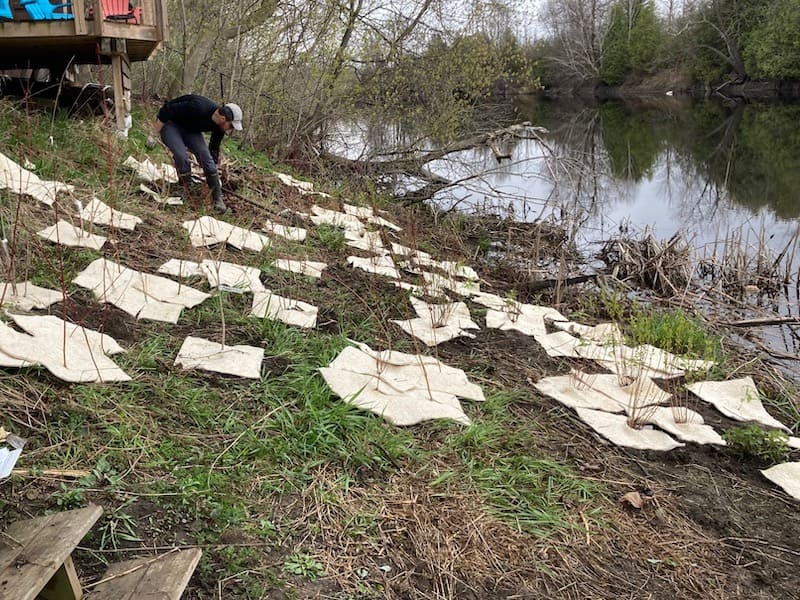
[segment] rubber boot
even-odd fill
[[[182,174],[178,174],[178,182],[173,186],[172,193],[178,197],[180,197],[182,201],[187,202],[189,201],[194,191],[193,188],[193,182],[191,173],[186,173]]]
[[[206,180],[210,188],[214,210],[219,213],[224,213],[228,211],[228,209],[223,200],[222,197],[221,181],[218,173],[206,174]]]

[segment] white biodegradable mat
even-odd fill
[[[67,382],[100,382],[127,381],[131,378],[123,371],[107,356],[124,351],[112,337],[62,320],[52,315],[39,316],[10,315],[16,324],[27,333],[21,333],[5,324],[0,323],[0,352],[27,365],[42,365],[57,377]]]
[[[133,215],[114,209],[94,196],[91,201],[81,209],[79,215],[82,219],[96,224],[109,226],[129,231],[133,231],[137,225],[143,223],[142,219],[137,216]]]
[[[0,189],[8,189],[12,192],[20,194],[28,195],[51,207],[56,199],[57,194],[62,191],[73,191],[73,186],[57,181],[42,180],[33,172],[24,168],[14,161],[0,153]]]
[[[347,263],[366,272],[380,275],[400,280],[401,276],[391,256],[384,255],[367,258],[352,256],[347,256]]]
[[[263,348],[243,345],[224,345],[196,337],[188,336],[184,341],[175,360],[175,365],[182,366],[184,370],[193,369],[199,369],[253,379],[259,379],[261,375],[261,365],[264,354]]]
[[[313,192],[313,183],[296,179],[290,175],[274,171],[273,173],[284,185],[292,187],[303,193]]]
[[[206,276],[199,263],[191,261],[178,259],[170,259],[158,268],[158,272],[181,278],[200,277]]]
[[[391,244],[391,253],[396,257],[404,257],[411,265],[430,266],[435,262],[429,253],[415,249],[393,242]]]
[[[622,331],[616,323],[601,323],[594,326],[589,326],[577,322],[554,320],[554,326],[564,331],[580,337],[583,342],[592,342],[599,345],[613,345],[618,346],[623,344],[624,338]]]
[[[270,239],[264,235],[214,218],[210,216],[203,216],[198,219],[186,221],[182,225],[189,233],[190,242],[194,247],[209,246],[221,243],[227,243],[238,249],[244,249],[259,252],[271,245]]]
[[[408,282],[391,279],[391,283],[397,287],[418,295],[425,295],[426,291],[422,286]]]
[[[172,196],[164,195],[150,188],[144,184],[140,184],[139,189],[143,192],[151,197],[157,204],[161,205],[178,206],[183,205],[183,200],[178,196]]]
[[[365,231],[365,226],[356,216],[324,208],[314,204],[311,208],[313,215],[310,220],[317,225],[327,224],[336,227],[353,230],[359,232]]]
[[[789,462],[787,463],[782,463],[761,471],[765,477],[782,488],[788,494],[796,499],[800,500],[800,462]]]
[[[550,357],[572,357],[576,358],[580,357],[576,349],[580,343],[579,339],[564,331],[556,331],[558,332],[535,336],[536,341],[542,346]]]
[[[98,300],[112,304],[136,317],[177,322],[182,308],[192,307],[204,301],[209,295],[184,284],[162,277],[133,270],[101,257],[91,263],[73,280],[77,285],[90,289]]]
[[[450,261],[441,261],[439,262],[434,262],[433,265],[443,270],[447,274],[452,277],[459,277],[475,281],[479,281],[479,276],[473,267],[458,262]]]
[[[567,320],[566,320],[555,323],[554,326],[563,331],[579,337],[592,331],[593,327],[581,323]]]
[[[664,432],[644,426],[640,429],[631,428],[628,424],[628,416],[609,413],[602,411],[580,408],[575,408],[578,417],[598,433],[616,445],[638,449],[647,450],[667,451],[684,445],[674,439]]]
[[[591,374],[579,371],[573,371],[568,375],[547,377],[540,380],[534,385],[538,390],[567,406],[574,408],[587,408],[609,412],[618,413],[631,407],[647,407],[667,403],[672,396],[659,388],[651,379],[641,378],[628,385],[620,386],[617,375],[609,374]]]
[[[468,308],[465,303],[461,302],[441,304],[429,304],[412,296],[410,301],[418,317],[414,319],[404,320],[391,320],[407,333],[421,340],[428,346],[434,346],[457,337],[475,337],[466,330],[481,328],[472,321]]]
[[[425,287],[430,290],[429,294],[434,295],[440,295],[449,290],[463,296],[472,296],[480,292],[480,284],[472,281],[459,281],[449,276],[436,273],[422,272],[421,274],[425,283]]]
[[[464,371],[446,365],[431,357],[401,353],[394,351],[375,352],[365,345],[345,348],[329,366],[319,370],[335,394],[346,402],[378,414],[391,423],[402,426],[415,424],[426,420],[448,418],[463,424],[470,424],[461,407],[458,397],[478,401],[486,400],[480,387],[469,382]]]
[[[266,220],[262,228],[265,231],[291,241],[301,242],[305,240],[308,232],[304,228],[288,226],[277,223],[270,220]]]
[[[623,403],[617,398],[609,397],[586,386],[576,386],[575,378],[571,375],[560,375],[543,378],[534,384],[535,388],[542,393],[571,408],[585,408],[614,413],[622,413],[624,409]]]
[[[123,165],[135,171],[139,178],[152,183],[163,180],[169,183],[177,183],[178,179],[177,172],[174,166],[164,163],[157,165],[147,157],[143,161],[139,161],[131,155],[123,162]]]
[[[473,295],[471,299],[475,302],[485,307],[497,310],[504,310],[511,304],[517,305],[517,301],[507,297],[502,297],[496,294],[488,292],[480,292]]]
[[[498,310],[492,309],[488,309],[486,317],[486,324],[487,328],[506,330],[515,330],[530,336],[543,336],[547,333],[543,316],[537,315],[528,315],[517,311],[512,308]]]
[[[210,286],[216,288],[223,286],[244,292],[249,292],[262,291],[265,289],[260,279],[261,272],[259,268],[221,261],[215,261],[206,259],[201,262],[200,267],[207,279]]]
[[[250,315],[258,317],[279,320],[288,324],[306,328],[312,328],[316,326],[318,310],[316,306],[297,300],[277,295],[268,290],[255,291]]]
[[[468,307],[464,302],[451,302],[440,304],[429,303],[410,295],[409,300],[415,312],[419,318],[429,320],[432,325],[443,325],[446,323],[456,326],[462,329],[480,329],[480,327],[473,321]]]
[[[383,254],[386,250],[383,244],[380,232],[371,232],[367,231],[359,232],[349,229],[345,229],[345,245],[376,254]]]
[[[581,338],[575,348],[580,356],[594,361],[611,371],[625,377],[636,378],[640,376],[669,379],[684,375],[685,371],[677,366],[676,362],[669,357],[677,358],[649,345],[642,345],[635,347],[619,344],[600,345],[590,341],[585,341]]]
[[[67,246],[74,247],[83,247],[98,250],[105,244],[106,238],[99,235],[92,234],[64,220],[59,220],[56,225],[50,226],[36,233],[48,241]]]
[[[324,262],[304,260],[282,259],[276,259],[272,264],[276,268],[316,278],[321,278],[322,272],[328,265]]]
[[[725,440],[710,426],[705,424],[702,415],[685,407],[674,407],[652,406],[646,408],[639,413],[642,422],[654,425],[684,442],[692,442],[700,444],[726,445]]]
[[[410,335],[419,339],[429,347],[432,347],[450,340],[460,337],[474,338],[475,336],[455,325],[447,324],[440,326],[433,326],[429,319],[417,318],[405,320],[391,320],[404,331]]]
[[[760,395],[752,378],[748,376],[740,379],[716,382],[712,381],[699,382],[689,385],[687,389],[705,401],[715,406],[721,413],[730,418],[738,421],[747,422],[755,421],[768,426],[790,432],[790,430],[766,411],[760,399]]]
[[[12,306],[25,311],[29,311],[35,308],[42,309],[46,308],[53,304],[63,300],[64,296],[61,291],[44,288],[35,285],[27,281],[14,284],[7,282],[0,282],[0,304],[4,306]]]
[[[374,212],[371,207],[355,206],[344,202],[342,206],[345,213],[355,216],[361,219],[368,218],[374,216]]]
[[[488,308],[500,311],[518,312],[532,317],[537,316],[547,321],[555,322],[566,322],[567,320],[560,312],[553,308],[546,306],[522,303],[508,297],[502,297],[496,294],[485,292],[479,292],[471,295],[471,300]]]
[[[393,231],[398,232],[402,231],[402,227],[399,226],[391,222],[380,216],[374,215],[366,219],[368,223],[389,229]]]

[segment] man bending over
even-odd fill
[[[212,195],[213,207],[217,212],[226,212],[227,208],[222,198],[221,183],[217,166],[219,162],[221,142],[225,134],[234,130],[242,130],[242,111],[238,105],[231,103],[220,105],[208,98],[198,95],[191,94],[181,96],[166,102],[159,111],[153,130],[153,134],[160,134],[161,139],[171,152],[181,185],[188,187],[191,183],[191,170],[188,151],[195,156],[204,173]],[[207,146],[203,132],[211,132],[210,140]],[[154,137],[148,136],[148,146],[153,147],[155,143]]]

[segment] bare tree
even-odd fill
[[[556,52],[548,57],[561,71],[566,78],[579,78],[583,80],[591,80],[599,74],[605,28],[607,23],[607,17],[611,2],[607,0],[547,0],[540,13],[543,23],[547,30],[548,36],[555,45]]]

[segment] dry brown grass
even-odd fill
[[[425,481],[399,475],[387,482],[347,488],[343,493],[335,471],[320,469],[302,499],[303,521],[319,533],[303,541],[325,565],[326,573],[346,592],[357,594],[360,582],[380,580],[384,598],[442,600],[456,598],[560,598],[569,599],[633,597],[640,598],[725,598],[737,596],[730,588],[718,543],[704,534],[681,513],[675,497],[665,490],[657,490],[642,511],[629,510],[609,499],[604,501],[607,523],[593,526],[580,512],[575,514],[576,531],[552,537],[531,538],[489,515],[478,496],[442,494]],[[369,534],[361,534],[364,517],[372,524]]]

